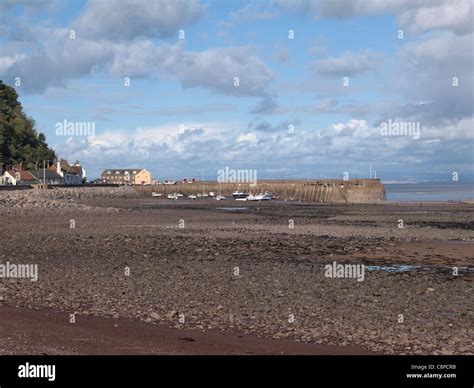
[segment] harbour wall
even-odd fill
[[[259,194],[267,191],[277,194],[280,200],[291,200],[309,202],[332,203],[370,203],[384,201],[386,200],[385,188],[379,179],[354,179],[348,180],[327,179],[323,180],[291,180],[281,181],[271,180],[259,181],[255,184],[247,183],[222,183],[206,181],[205,182],[179,183],[175,185],[159,185],[136,187],[138,190],[151,195],[152,191],[166,195],[172,193],[181,193],[186,196],[193,194],[214,192],[217,194],[222,193],[225,197],[230,197],[234,191],[238,190],[246,193]]]

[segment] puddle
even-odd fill
[[[394,272],[398,273],[414,271],[447,271],[452,272],[454,267],[444,266],[417,265],[398,265],[386,266],[370,265],[366,265],[366,269],[370,271],[379,271]],[[474,273],[474,267],[458,267],[459,273]]]
[[[244,211],[248,210],[248,207],[222,207],[217,209],[230,212],[235,212]]]

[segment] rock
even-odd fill
[[[151,318],[154,320],[160,320],[161,318],[161,317],[158,313],[154,312],[153,311],[150,315],[150,319]]]

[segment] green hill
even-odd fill
[[[35,122],[23,112],[22,106],[18,99],[18,95],[15,89],[5,84],[0,80],[0,169],[5,169],[11,166],[16,166],[21,163],[23,169],[35,167],[36,162],[41,162],[44,160],[53,160],[56,156],[53,150],[48,147],[44,133],[38,133],[35,129]]]

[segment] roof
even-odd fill
[[[74,172],[75,173],[81,175],[82,175],[82,167],[80,166],[71,166],[71,168]]]
[[[53,179],[62,180],[62,178],[56,171],[45,169],[47,170],[40,169],[38,170],[31,171],[31,174],[35,176],[36,178],[40,180],[44,179],[44,178],[49,180]]]
[[[60,162],[61,170],[67,173],[74,174],[78,174],[82,175],[82,170],[80,166],[72,166],[65,160],[60,160]],[[78,167],[79,169],[79,170],[77,169]]]
[[[5,171],[8,173],[17,180],[26,181],[30,180],[32,181],[36,181],[37,179],[36,177],[32,175],[29,171],[24,170],[20,171],[15,171],[11,170],[13,171]]]

